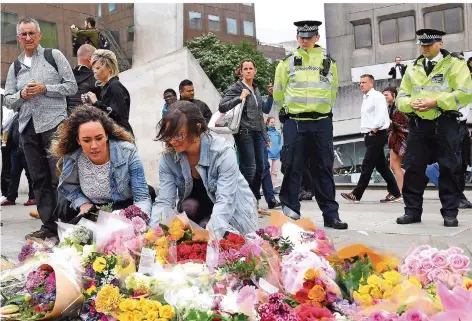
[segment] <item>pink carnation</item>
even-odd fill
[[[387,321],[388,315],[388,313],[383,311],[376,311],[369,315],[367,321]]]
[[[431,261],[434,267],[435,266],[437,268],[444,268],[448,267],[449,263],[448,257],[449,258],[447,251],[441,251],[434,253],[431,257]]]
[[[467,256],[459,254],[454,254],[449,257],[449,263],[452,270],[459,273],[464,274],[469,270],[470,259]]]
[[[256,289],[254,286],[244,286],[239,292],[237,296],[237,304],[240,305],[245,302],[249,302],[253,306],[258,303],[258,301]]]

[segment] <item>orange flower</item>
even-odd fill
[[[318,277],[320,277],[320,275],[319,270],[314,271],[316,270],[310,268],[306,271],[304,276],[305,280],[313,280]]]
[[[326,298],[326,294],[324,289],[320,285],[316,285],[309,291],[308,296],[308,298],[316,303],[320,303],[324,301]]]

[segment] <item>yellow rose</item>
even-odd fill
[[[383,295],[383,299],[390,300],[393,295],[394,290],[393,289],[389,289],[389,290],[384,291]]]
[[[380,284],[379,285],[381,288],[386,289],[390,289],[394,287],[393,282],[390,280],[382,280]]]
[[[410,282],[420,288],[422,288],[422,285],[419,280],[414,277],[411,277],[407,280]]]
[[[168,241],[166,236],[163,236],[159,238],[155,243],[156,246],[161,247],[167,247],[168,245]]]
[[[130,312],[123,312],[119,314],[118,319],[120,321],[133,321],[133,314]]]
[[[87,289],[86,292],[89,295],[91,295],[97,291],[97,289],[95,285],[93,285]]]
[[[358,291],[361,294],[369,294],[372,288],[372,286],[370,285],[360,285]]]
[[[375,274],[370,276],[369,276],[367,280],[367,283],[370,285],[380,285],[382,281],[382,279],[376,275]]]
[[[316,272],[314,269],[308,269],[305,273],[304,278],[307,280],[313,280],[318,277],[320,276],[318,269]]]
[[[383,294],[381,290],[377,287],[374,287],[370,292],[371,297],[375,299],[381,299],[383,298]]]
[[[135,311],[133,313],[133,321],[142,321],[144,318],[143,314],[141,312]]]
[[[157,250],[156,248],[156,253],[158,256],[165,257],[168,255],[168,249],[166,248],[158,248]]]
[[[363,306],[368,306],[372,305],[372,298],[370,295],[366,294],[359,294],[357,295],[353,298]]]
[[[94,271],[99,273],[103,271],[106,266],[107,262],[104,257],[97,257],[92,266],[94,270]]]
[[[146,319],[149,321],[154,321],[158,319],[159,317],[159,312],[157,311],[148,311],[146,315]]]
[[[394,286],[401,283],[402,281],[402,275],[398,272],[393,270],[383,273],[382,275],[385,280],[391,281],[392,285],[393,286]]]
[[[173,308],[169,305],[164,305],[159,308],[159,313],[161,318],[169,319],[173,319],[175,314]]]
[[[154,311],[158,312],[160,307],[163,305],[160,302],[152,300],[148,300],[146,303],[146,309],[149,311]]]

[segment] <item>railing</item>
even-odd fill
[[[110,44],[110,50],[114,52],[117,58],[118,63],[120,72],[126,71],[132,67],[128,59],[127,59],[125,54],[109,30],[105,29],[101,31],[102,34]]]

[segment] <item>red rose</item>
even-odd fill
[[[245,244],[245,239],[239,235],[238,234],[230,233],[229,234],[227,237],[227,240],[230,242],[238,244]]]
[[[308,295],[309,291],[308,289],[302,288],[302,289],[298,291],[295,295],[295,297],[296,301],[300,303],[304,303],[308,301],[309,301]]]
[[[310,290],[316,285],[314,280],[307,280],[303,283],[303,287],[309,291]]]
[[[298,316],[301,321],[324,320],[335,320],[335,318],[331,312],[325,307],[317,307],[310,304],[302,304],[298,306],[297,306],[294,311],[296,312]]]

